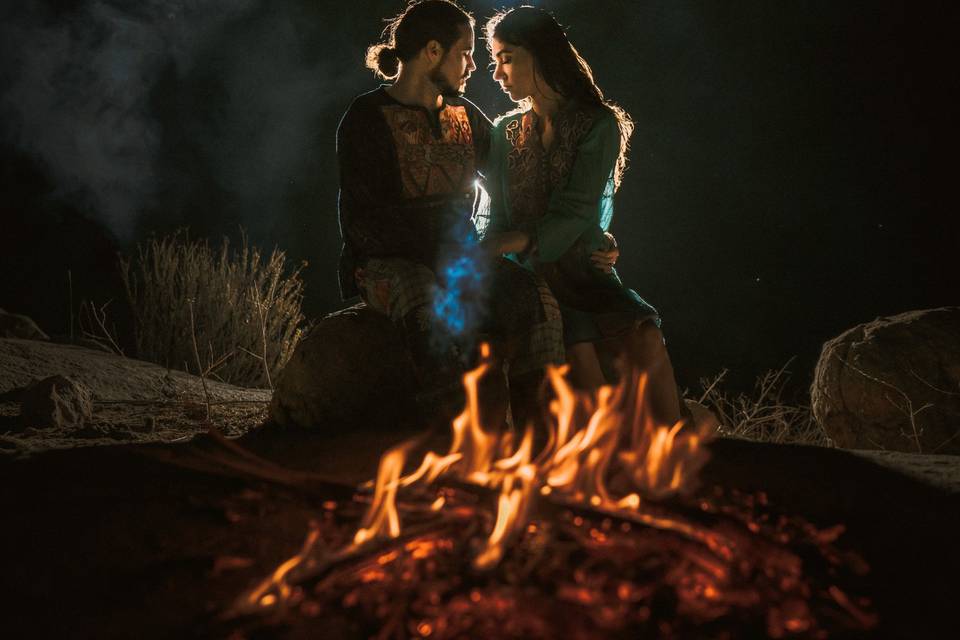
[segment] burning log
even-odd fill
[[[771,518],[763,496],[741,500],[693,498],[698,472],[708,457],[705,445],[712,436],[691,424],[655,425],[644,410],[645,378],[626,376],[619,386],[602,388],[593,396],[577,395],[566,382],[564,367],[547,371],[553,394],[547,443],[535,457],[530,426],[515,449],[513,435],[485,428],[480,422],[478,382],[489,366],[486,362],[464,377],[468,406],[453,422],[452,444],[444,456],[429,451],[414,472],[402,475],[412,444],[400,445],[383,455],[375,483],[357,492],[350,509],[330,509],[323,524],[314,525],[302,549],[236,602],[228,616],[308,616],[332,609],[354,611],[360,627],[381,637],[603,637],[614,634],[686,637],[696,627],[698,637],[728,637],[731,628],[743,633],[821,637],[831,628],[866,632],[877,623],[867,600],[848,597],[836,582],[853,580],[866,570],[864,563],[832,546],[843,528],[822,531],[796,518]],[[346,512],[367,503],[360,527],[351,534]]]

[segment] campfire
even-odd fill
[[[239,638],[244,628],[337,618],[350,636],[384,638],[534,638],[683,637],[722,638],[764,635],[776,638],[867,634],[877,622],[868,599],[856,596],[869,569],[858,555],[835,545],[845,527],[819,528],[800,518],[776,513],[764,496],[698,488],[698,473],[708,459],[712,428],[682,421],[672,425],[654,424],[644,406],[646,379],[641,375],[624,375],[619,384],[587,394],[574,390],[566,380],[566,366],[547,370],[549,397],[545,441],[535,446],[534,430],[492,429],[482,423],[477,384],[492,366],[487,348],[480,366],[463,377],[467,406],[452,423],[452,442],[447,453],[426,452],[419,464],[411,457],[419,442],[405,442],[382,455],[375,481],[359,487],[352,501],[324,501],[300,551],[236,601],[225,617],[237,622]]]

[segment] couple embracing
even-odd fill
[[[522,427],[537,416],[537,391],[546,365],[568,362],[574,385],[588,390],[610,382],[604,356],[611,353],[648,377],[646,403],[659,424],[674,424],[682,410],[656,310],[621,282],[612,266],[620,252],[608,231],[613,213],[613,199],[624,170],[632,122],[624,110],[602,96],[588,65],[549,12],[524,6],[495,15],[484,26],[494,79],[519,107],[493,123],[462,95],[475,66],[475,19],[449,0],[424,0],[410,4],[384,31],[384,41],[369,48],[366,65],[391,83],[356,98],[342,119],[337,138],[340,178],[339,223],[344,244],[339,266],[341,292],[346,299],[358,295],[401,328],[412,357],[423,404],[435,403],[444,390],[456,386],[479,334],[491,337],[504,372],[502,409],[509,403],[515,424]]]

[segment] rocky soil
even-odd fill
[[[17,456],[53,449],[126,443],[172,442],[184,441],[208,430],[206,398],[200,378],[183,372],[85,347],[46,341],[0,338],[0,453]],[[89,389],[93,402],[93,416],[80,428],[42,428],[26,422],[21,416],[22,393],[31,382],[57,375],[66,376]],[[263,422],[271,395],[269,390],[240,388],[210,379],[208,386],[210,397],[210,421],[226,435],[238,437]]]

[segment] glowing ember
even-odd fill
[[[774,525],[744,508],[716,507],[706,498],[689,507],[682,502],[695,491],[698,473],[709,457],[705,446],[714,434],[693,424],[655,425],[644,406],[645,377],[626,375],[621,383],[586,396],[571,389],[565,366],[547,370],[551,395],[545,446],[535,453],[533,427],[527,424],[518,446],[513,432],[482,423],[477,384],[491,365],[486,362],[464,376],[466,407],[452,423],[452,443],[446,455],[428,451],[412,473],[402,474],[412,443],[402,444],[383,455],[371,493],[359,497],[370,504],[350,542],[332,548],[314,528],[301,550],[234,605],[233,615],[285,610],[295,604],[291,584],[314,583],[313,594],[305,599],[314,615],[325,606],[362,610],[382,623],[394,599],[407,603],[391,615],[407,621],[395,637],[553,637],[560,635],[587,637],[645,629],[658,616],[658,636],[683,637],[685,628],[726,620],[748,620],[772,637],[813,633],[820,628],[816,611],[832,606],[827,616],[849,629],[869,629],[876,623],[867,603],[856,601],[834,584],[817,585],[805,577],[800,556],[785,545],[807,545],[832,565],[843,565],[832,546],[842,527],[824,531],[781,517]],[[566,604],[580,607],[576,623],[529,613],[531,605],[546,613]],[[525,585],[554,585],[545,592]]]

